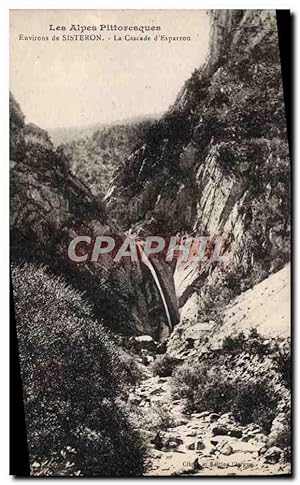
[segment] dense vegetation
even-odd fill
[[[80,233],[89,234],[101,230],[106,222],[105,209],[99,198],[93,196],[84,183],[70,173],[66,156],[61,148],[55,150],[47,133],[33,124],[25,124],[22,110],[12,95],[10,101],[11,211],[11,258],[13,266],[13,285],[19,350],[23,383],[31,474],[40,476],[75,475],[108,476],[134,476],[142,474],[145,462],[143,442],[130,421],[124,404],[127,400],[129,387],[134,385],[139,377],[139,370],[131,357],[114,343],[116,337],[107,330],[132,334],[134,326],[126,277],[121,280],[115,273],[102,266],[78,265],[71,264],[67,257],[67,246],[73,234]]]
[[[200,412],[208,409],[220,413],[231,412],[243,425],[254,422],[260,425],[265,432],[269,432],[273,419],[281,412],[285,412],[287,425],[290,419],[290,390],[291,377],[290,364],[290,342],[277,339],[267,341],[254,329],[247,337],[242,333],[225,339],[222,348],[217,350],[210,349],[198,364],[187,362],[178,369],[174,375],[174,393],[186,400],[186,411],[191,412]]]
[[[171,356],[166,353],[162,355],[157,357],[154,362],[152,367],[153,373],[155,376],[166,377],[171,376],[178,363],[178,359],[175,358]]]
[[[106,194],[113,172],[125,163],[126,159],[142,142],[147,131],[153,122],[147,119],[144,121],[114,124],[97,130],[91,135],[72,141],[61,146],[64,153],[69,161],[69,167],[72,173],[85,183],[95,195],[101,195]]]
[[[119,401],[132,379],[130,367],[102,325],[92,319],[90,309],[79,293],[67,286],[61,278],[54,277],[46,268],[28,264],[14,267],[12,272],[17,320],[18,341],[23,381],[25,407],[31,470],[34,475],[76,475],[123,476],[140,475],[143,470],[143,446],[140,436],[133,429]]]

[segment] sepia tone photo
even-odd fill
[[[91,477],[284,476],[292,474],[291,417],[290,161],[278,29],[278,12],[268,10],[10,10],[10,246],[14,320],[16,330],[29,474],[36,477]]]

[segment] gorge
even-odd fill
[[[42,417],[35,425],[41,432],[28,426],[32,475],[76,475],[101,476],[242,474],[242,470],[258,475],[290,474],[290,311],[288,302],[290,278],[290,166],[275,12],[267,10],[219,10],[210,12],[211,22],[209,53],[205,63],[197,68],[185,83],[173,104],[162,117],[133,128],[134,134],[119,126],[116,132],[131,141],[132,153],[123,158],[115,149],[115,169],[105,194],[101,193],[110,172],[103,157],[97,171],[86,174],[70,155],[94,146],[98,138],[90,135],[83,141],[65,143],[55,148],[48,133],[32,123],[26,123],[21,107],[11,93],[10,101],[11,215],[11,253],[16,312],[27,421],[37,406]],[[151,235],[168,239],[173,235],[181,239],[207,237],[210,241],[206,256],[213,253],[218,238],[222,238],[229,263],[219,264],[208,256],[206,261],[152,258],[145,251],[144,241]],[[103,236],[124,242],[128,235],[134,239],[139,257],[134,261],[123,258],[117,261],[109,254],[96,261],[73,262],[68,256],[69,242],[85,234],[92,239]],[[105,129],[102,136],[116,145],[119,139],[112,130]],[[42,390],[32,405],[36,388],[32,362]],[[60,370],[64,365],[67,384],[61,379]],[[122,382],[115,390],[109,379]],[[44,346],[51,344],[49,361]],[[41,442],[50,444],[40,454]],[[47,435],[50,422],[54,439]],[[100,170],[106,173],[104,179],[97,178]],[[38,401],[45,398],[42,411]],[[64,392],[55,383],[55,375]]]

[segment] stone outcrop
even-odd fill
[[[229,336],[237,335],[241,332],[248,333],[254,328],[267,339],[274,338],[289,339],[291,334],[290,295],[290,265],[288,264],[281,270],[271,275],[255,286],[235,298],[227,305],[222,308],[221,317],[221,323],[212,316],[204,319],[199,311],[201,304],[200,297],[195,293],[188,299],[181,309],[181,322],[177,325],[168,342],[168,351],[177,356],[185,353],[198,355],[203,346],[203,342],[208,339],[211,345],[216,346],[220,345],[224,339]],[[192,350],[187,351],[190,345]]]
[[[153,125],[145,137],[144,144],[131,155],[124,166],[116,172],[107,195],[108,211],[121,225],[142,237],[148,234],[164,235],[223,236],[229,261],[225,268],[215,264],[179,263],[172,267],[179,307],[184,309],[185,315],[193,311],[195,301],[200,298],[198,313],[206,320],[211,300],[218,311],[228,304],[231,299],[281,269],[289,260],[289,161],[275,11],[264,10],[218,10],[211,14],[210,47],[206,62],[185,83],[174,104],[158,123]]]
[[[10,106],[10,160],[13,164],[15,159],[21,159],[23,154],[24,138],[25,123],[24,122],[25,117],[22,111],[20,106],[14,98],[10,92],[9,100]]]
[[[34,261],[48,266],[56,273],[62,275],[76,288],[83,292],[94,310],[94,315],[114,332],[127,335],[148,333],[158,340],[162,335],[168,336],[171,330],[157,286],[148,268],[141,262],[134,263],[123,260],[118,265],[109,257],[97,263],[73,263],[68,259],[67,250],[69,242],[77,235],[84,234],[91,236],[111,235],[122,241],[126,235],[107,216],[104,208],[98,202],[85,185],[68,171],[67,161],[61,151],[54,149],[46,131],[32,124],[26,125],[19,105],[11,95],[11,159],[12,163],[11,178],[11,252],[13,261],[23,260]],[[174,324],[177,317],[174,287],[169,285],[168,290],[174,296],[167,299]]]
[[[135,426],[140,427],[149,450],[148,475],[266,475],[287,474],[291,472],[283,448],[287,448],[289,416],[289,365],[284,346],[290,347],[289,281],[289,161],[275,15],[273,11],[218,10],[211,13],[210,45],[207,60],[186,82],[173,105],[160,121],[151,124],[143,142],[115,173],[106,197],[106,208],[96,200],[86,186],[69,172],[64,152],[53,147],[46,132],[33,125],[25,125],[23,112],[11,97],[11,201],[12,257],[45,264],[85,294],[97,318],[113,332],[132,337],[123,340],[141,372],[141,378],[130,390],[127,405]],[[111,235],[123,240],[127,231],[141,240],[149,234],[164,236],[223,236],[229,263],[225,264],[174,261],[169,263],[162,259],[117,264],[109,257],[100,263],[85,263],[75,267],[66,257],[67,243],[77,234]],[[255,422],[240,423],[234,414],[198,405],[189,413],[185,397],[174,387],[177,367],[184,371],[195,368],[198,376],[208,377],[196,365],[204,363],[225,386],[236,376],[243,377],[243,389],[260,382],[257,376],[267,378],[282,398],[270,420],[269,432]],[[172,364],[168,372],[153,376],[154,368],[167,358]],[[271,345],[276,344],[282,368],[280,372],[271,357]],[[252,339],[256,345],[250,353],[246,345]],[[200,387],[186,390],[198,397]],[[259,338],[250,337],[252,330],[259,332]]]
[[[47,132],[32,124],[26,125],[21,108],[11,95],[11,251],[13,261],[33,261],[45,265],[83,293],[92,307],[94,316],[113,332],[124,336],[117,343],[124,343],[138,375],[122,405],[127,406],[133,426],[141,430],[148,449],[147,476],[264,475],[290,474],[290,379],[289,348],[290,324],[289,291],[290,287],[289,208],[289,161],[275,12],[266,10],[220,10],[212,12],[209,51],[206,61],[186,82],[170,109],[159,121],[151,123],[142,143],[116,171],[105,199],[106,207],[95,198],[83,182],[69,172],[66,154],[61,148],[54,149]],[[176,260],[168,264],[163,258],[146,259],[141,241],[150,234],[158,236],[196,237],[209,236],[213,248],[215,237],[222,235],[227,264]],[[94,236],[110,235],[123,242],[127,230],[139,240],[140,261],[116,263],[110,256],[96,263],[73,264],[67,257],[67,245],[78,234]]]
[[[51,150],[53,150],[53,144],[51,140],[47,131],[43,129],[32,123],[29,123],[25,125],[24,132],[25,137],[24,135],[26,145],[28,146],[31,144],[36,145],[40,145],[45,148]]]

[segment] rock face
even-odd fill
[[[23,260],[39,262],[48,266],[56,273],[62,275],[76,288],[84,292],[94,311],[94,315],[114,332],[122,334],[149,334],[158,340],[162,334],[169,336],[171,329],[170,324],[167,320],[159,291],[148,268],[141,262],[134,263],[123,261],[118,265],[109,257],[96,263],[75,264],[68,259],[67,252],[68,245],[75,236],[83,234],[93,237],[103,235],[111,235],[123,241],[125,235],[107,216],[103,206],[95,199],[85,185],[69,173],[66,159],[60,150],[54,150],[47,132],[32,124],[25,125],[24,116],[19,105],[11,95],[10,105],[11,113],[11,163],[11,252],[13,261]],[[169,300],[170,314],[176,319],[176,305],[171,309],[175,296]]]
[[[34,145],[40,145],[45,148],[51,150],[54,148],[51,140],[46,130],[44,130],[32,123],[29,123],[25,125],[24,130],[24,136],[25,142],[27,146]]]
[[[25,127],[24,120],[25,118],[20,106],[14,98],[10,92],[9,102],[10,104],[10,160],[13,161],[17,159],[21,160],[23,154],[22,150],[24,143],[24,131]]]
[[[291,330],[290,307],[290,267],[288,263],[284,268],[265,279],[261,282],[235,298],[227,305],[223,307],[219,317],[222,321],[220,326],[219,319],[202,319],[199,310],[201,303],[200,297],[195,293],[186,301],[181,310],[181,322],[177,325],[168,342],[168,351],[176,356],[186,353],[189,346],[189,339],[193,343],[192,347],[195,354],[201,349],[203,350],[203,342],[209,338],[211,345],[218,346],[228,336],[236,335],[240,332],[248,333],[254,328],[267,339],[274,338],[289,339]]]
[[[19,104],[11,96],[11,242],[13,259],[44,263],[85,294],[97,318],[113,332],[132,337],[124,340],[141,373],[141,380],[132,385],[126,405],[134,423],[143,432],[149,453],[148,475],[273,475],[290,473],[289,464],[284,462],[284,449],[289,441],[290,375],[289,358],[285,346],[290,350],[289,279],[289,161],[275,14],[271,11],[212,11],[209,55],[205,63],[186,82],[170,110],[157,122],[151,123],[142,143],[116,172],[106,197],[106,207],[95,198],[84,184],[69,172],[65,153],[59,148],[54,150],[47,133],[34,125],[26,125]],[[217,235],[223,235],[228,262],[222,266],[209,262],[167,262],[162,259],[116,264],[109,255],[105,261],[75,265],[67,259],[67,243],[76,235],[111,235],[123,241],[127,230],[142,240],[146,235],[167,236],[207,236],[213,241]],[[262,415],[268,423],[266,427],[256,422]]]
[[[118,168],[131,153],[141,142],[145,131],[152,123],[151,117],[143,119],[132,119],[127,122],[94,128],[94,130],[90,127],[78,131],[76,137],[76,130],[72,133],[72,129],[62,129],[50,130],[50,134],[55,146],[63,144],[61,147],[68,160],[71,173],[85,183],[90,189],[93,194],[97,196],[105,194],[112,175],[116,168]]]
[[[223,235],[229,262],[226,268],[206,263],[177,263],[176,268],[172,267],[179,307],[183,309],[181,320],[187,320],[187,325],[196,306],[197,318],[214,320],[212,308],[220,310],[233,298],[283,267],[289,261],[289,154],[288,150],[275,12],[266,10],[237,11],[220,11],[212,12],[210,48],[206,63],[188,79],[170,110],[147,132],[143,145],[131,155],[124,166],[116,172],[107,197],[109,211],[123,228],[129,228],[142,237],[147,234],[208,236],[212,239],[217,235]],[[194,305],[198,297],[201,302]]]
[[[258,332],[268,338],[278,337],[285,338],[290,338],[290,265],[288,264],[281,270],[271,275],[253,288],[246,291],[236,298],[226,309],[224,313],[224,324],[220,330],[219,334],[224,338],[224,336],[235,334],[240,331],[249,331],[250,329],[257,328]]]

